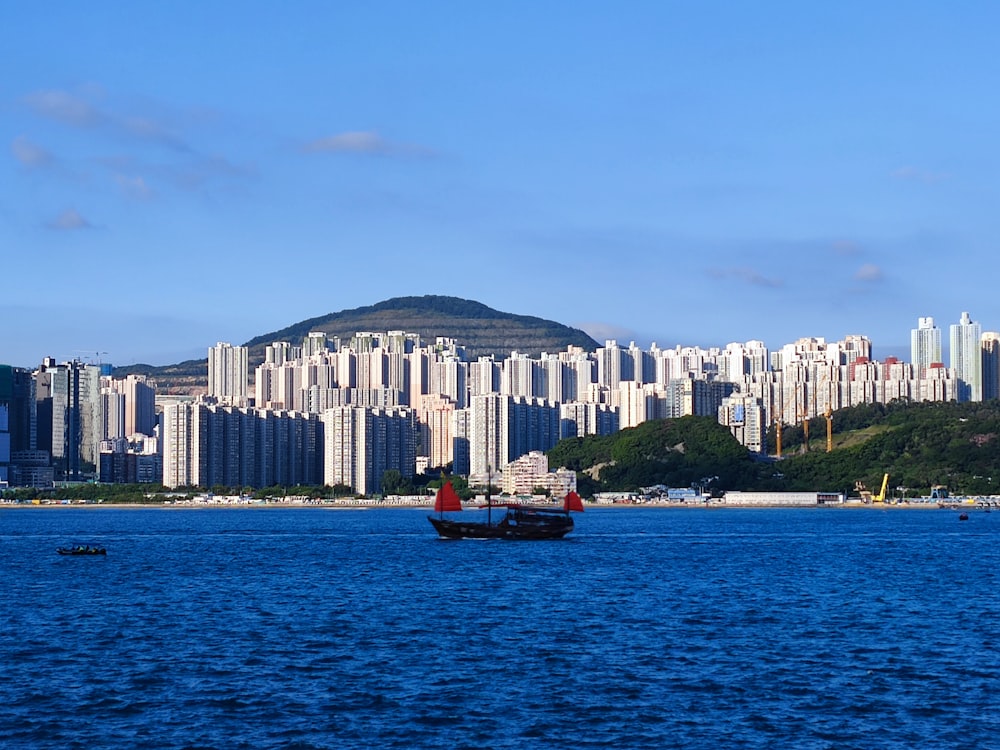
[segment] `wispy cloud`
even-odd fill
[[[610,323],[595,321],[591,322],[574,323],[573,325],[586,333],[598,342],[602,342],[613,339],[621,341],[634,339],[636,336],[635,332],[630,329]]]
[[[98,164],[105,169],[111,182],[128,198],[153,199],[165,186],[186,191],[202,190],[221,180],[241,180],[255,175],[252,168],[240,165],[222,155],[204,152],[193,145],[186,131],[213,120],[202,111],[182,111],[154,102],[138,101],[115,102],[100,86],[92,85],[71,90],[39,90],[22,97],[20,104],[38,117],[56,122],[85,134],[87,140],[81,140],[82,148],[104,148],[98,142],[114,143],[115,155],[98,157],[67,154],[58,159],[22,135],[10,146],[15,159],[26,167],[35,168],[51,162],[61,167],[63,176],[78,174],[82,164]]]
[[[839,256],[846,257],[851,257],[859,255],[862,251],[862,247],[859,243],[848,240],[839,240],[832,243],[832,248],[834,253]]]
[[[93,229],[94,225],[86,219],[77,211],[73,209],[68,209],[59,214],[58,216],[46,223],[46,227],[53,230],[62,231],[71,231],[78,230]]]
[[[863,265],[854,273],[854,280],[869,283],[875,283],[884,280],[884,274],[881,268],[877,265],[868,263]]]
[[[100,124],[105,118],[92,103],[85,98],[67,91],[57,90],[47,90],[34,92],[24,97],[24,102],[37,115],[76,127],[90,127]]]
[[[430,149],[421,146],[391,141],[386,139],[376,132],[372,131],[349,131],[317,139],[304,145],[303,150],[309,153],[350,153],[379,156],[431,156],[434,152]]]
[[[750,285],[768,288],[781,288],[784,284],[783,280],[776,278],[769,278],[753,269],[745,267],[738,267],[736,268],[713,268],[708,271],[709,276],[716,279],[734,279]]]
[[[910,166],[904,166],[893,171],[891,175],[895,178],[900,180],[917,182],[925,184],[935,184],[950,179],[951,175],[944,172],[936,172],[917,168]]]
[[[16,137],[11,145],[11,151],[14,157],[18,162],[27,167],[32,168],[47,166],[53,162],[52,154],[43,148],[32,142],[23,136]]]
[[[187,152],[192,150],[179,134],[162,122],[141,114],[117,111],[111,107],[101,106],[95,102],[97,87],[90,87],[89,95],[62,90],[36,91],[24,97],[23,101],[32,112],[42,118],[53,120],[74,128],[98,130],[112,136],[158,145],[173,150]]]
[[[144,178],[140,176],[130,176],[122,174],[115,174],[114,178],[119,187],[126,196],[141,200],[147,200],[153,198],[155,194]]]
[[[130,135],[138,139],[163,146],[169,149],[184,152],[192,152],[191,146],[164,124],[145,117],[127,116],[120,121],[121,128]]]
[[[192,191],[201,189],[216,179],[243,180],[253,178],[256,173],[252,167],[240,165],[222,156],[205,156],[189,153],[186,158],[178,158],[167,163],[149,160],[129,154],[121,154],[99,158],[96,162],[111,173],[113,181],[121,188],[126,188],[126,182],[132,182],[134,187],[138,187],[138,180],[144,184],[149,192],[142,196],[130,192],[131,197],[155,197],[155,185],[168,185],[179,190]]]

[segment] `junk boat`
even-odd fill
[[[106,550],[103,546],[91,545],[75,545],[70,547],[60,547],[56,550],[59,555],[106,555]]]
[[[583,512],[582,500],[576,492],[566,494],[562,508],[546,507],[509,503],[494,504],[487,498],[487,517],[486,521],[461,520],[445,517],[444,514],[463,510],[460,499],[449,481],[440,488],[436,496],[434,510],[439,515],[427,517],[442,539],[491,539],[538,540],[561,539],[573,530],[574,524],[570,512]],[[498,520],[493,520],[492,509],[503,509]]]

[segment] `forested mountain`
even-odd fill
[[[420,334],[426,343],[432,343],[437,336],[449,337],[465,348],[470,361],[484,355],[507,356],[514,350],[537,357],[543,351],[558,352],[573,344],[591,352],[599,344],[581,330],[536,317],[501,312],[477,302],[454,297],[426,295],[394,298],[370,306],[347,310],[300,322],[286,328],[254,338],[246,344],[251,350],[251,359],[262,354],[264,346],[275,341],[298,343],[311,331],[320,331],[345,341],[358,331],[380,332],[398,330]]]
[[[397,330],[419,334],[425,343],[431,343],[439,336],[451,338],[464,348],[471,361],[483,355],[507,356],[514,351],[536,356],[543,351],[558,352],[573,344],[591,352],[600,345],[581,330],[536,317],[501,312],[480,303],[453,297],[429,295],[393,298],[370,306],[347,310],[299,322],[282,329],[255,337],[244,344],[250,348],[250,367],[255,368],[263,359],[266,345],[280,340],[299,346],[309,332],[320,331],[346,342],[357,332],[382,332]],[[117,377],[130,373],[146,374],[154,380],[159,391],[164,393],[202,391],[207,385],[207,358],[166,366],[135,365],[114,370]]]
[[[944,485],[954,494],[1000,494],[1000,401],[976,403],[930,402],[856,406],[832,414],[832,451],[827,453],[825,419],[813,420],[808,447],[803,427],[786,427],[782,434],[783,456],[782,460],[755,460],[712,417],[695,417],[649,422],[608,437],[576,438],[562,441],[549,454],[551,467],[566,466],[580,472],[581,488],[587,492],[636,489],[657,484],[684,488],[709,477],[719,477],[710,483],[712,490],[835,491],[851,493],[857,480],[877,491],[884,473],[889,473],[890,494],[911,497],[928,494],[932,485]],[[775,447],[772,429],[771,448]]]

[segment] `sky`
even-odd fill
[[[92,2],[57,5],[0,0],[0,362],[32,368],[44,357],[161,365],[202,356],[219,340],[237,344],[303,320],[400,296],[435,294],[468,298],[502,311],[551,319],[621,343],[716,346],[757,339],[774,349],[805,336],[835,341],[851,333],[871,337],[875,358],[909,357],[910,330],[930,315],[945,334],[965,310],[986,330],[1000,330],[996,251],[1000,246],[999,56],[994,52],[1000,5],[988,2],[587,2],[295,2]]]

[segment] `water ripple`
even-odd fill
[[[990,711],[1000,669],[989,645],[1000,610],[997,534],[1000,514],[976,516],[976,533],[955,532],[951,514],[781,511],[589,510],[565,544],[439,543],[419,511],[134,511],[0,511],[0,566],[5,580],[1,610],[0,744],[6,748],[482,748],[840,748],[989,747],[1000,726]],[[107,545],[107,559],[59,559],[53,548],[73,538]],[[975,559],[977,576],[964,574]]]

